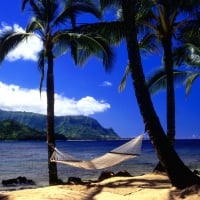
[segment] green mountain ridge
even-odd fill
[[[28,126],[24,125],[21,124],[16,121],[12,120],[2,120],[4,121],[0,121],[0,140],[46,140],[46,133],[43,131],[39,131]],[[58,139],[62,140],[66,139],[66,137],[62,135],[58,134],[55,134],[55,138]]]
[[[102,140],[119,139],[120,137],[116,134],[112,128],[108,129],[104,128],[100,125],[98,121],[90,117],[82,116],[55,116],[55,133],[57,134],[57,138],[63,138],[75,140]],[[0,110],[0,121],[9,120],[15,121],[22,125],[23,126],[27,126],[36,131],[43,132],[45,133],[46,129],[46,115],[38,114],[29,112],[11,111],[6,111]]]

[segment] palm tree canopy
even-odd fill
[[[16,47],[19,43],[23,41],[32,34],[28,33],[20,32],[16,32],[15,30],[11,29],[12,30],[7,30],[1,33],[0,36],[0,63],[4,60],[6,56],[12,49],[16,48]]]
[[[167,38],[172,37],[176,40],[178,34],[179,36],[182,32],[181,30],[191,24],[191,21],[198,21],[199,9],[200,7],[199,0],[191,0],[187,1],[177,0],[151,0],[147,1],[141,0],[137,2],[139,8],[136,17],[136,22],[138,26],[139,32],[142,37],[151,33],[155,35],[158,39],[157,41],[157,45],[161,45],[159,43],[163,38]]]
[[[97,32],[90,32],[78,33],[76,30],[76,18],[78,14],[87,13],[94,15],[96,17],[100,18],[101,13],[96,6],[93,1],[87,0],[88,1],[76,0],[67,0],[63,1],[57,0],[23,0],[22,5],[22,11],[26,8],[31,11],[32,17],[26,28],[26,32],[16,32],[13,30],[4,33],[0,35],[1,46],[0,53],[0,61],[2,62],[5,57],[9,51],[17,46],[21,42],[30,35],[34,35],[38,37],[43,43],[43,49],[38,54],[38,66],[41,73],[41,82],[40,87],[42,84],[45,64],[47,60],[48,53],[50,50],[53,54],[54,59],[55,58],[62,55],[68,51],[70,51],[76,65],[77,64],[83,65],[87,58],[92,55],[96,56],[101,59],[102,59],[106,69],[108,70],[112,65],[111,65],[113,57],[112,50],[109,46],[108,41]]]
[[[100,0],[100,3],[102,10],[106,8],[107,7],[113,7],[114,6],[118,8],[121,8],[121,0]]]
[[[86,0],[22,0],[22,12],[26,7],[30,11],[32,18],[28,24],[25,32],[17,32],[14,30],[10,30],[0,34],[0,62],[2,62],[6,55],[22,41],[31,35],[38,37],[43,42],[43,48],[38,54],[38,67],[41,73],[40,86],[40,94],[44,78],[44,74],[46,71],[46,83],[47,105],[47,142],[55,147],[54,126],[54,59],[71,50],[71,54],[76,64],[83,64],[87,58],[91,55],[97,56],[103,60],[103,63],[107,69],[111,66],[112,52],[109,46],[109,42],[98,33],[94,32],[87,32],[81,33],[76,31],[77,25],[76,19],[78,15],[83,13],[90,14],[100,19],[101,13],[96,6],[94,1]],[[48,157],[49,179],[49,184],[55,184],[59,182],[57,174],[57,168],[56,163],[51,163],[49,158],[53,151],[52,147],[48,146]],[[47,70],[44,69],[46,65]]]
[[[147,85],[151,94],[154,94],[160,91],[161,90],[165,90],[167,86],[166,70],[165,72],[164,68],[161,68],[157,70],[147,78]],[[184,83],[187,77],[191,75],[191,72],[187,71],[179,70],[174,69],[173,72],[174,80],[175,84],[180,84]]]
[[[191,0],[187,1],[177,0],[148,0],[150,1],[140,0],[138,4],[141,9],[139,9],[136,16],[136,20],[140,34],[144,37],[150,33],[154,35],[159,39],[153,41],[159,46],[159,40],[161,41],[165,38],[172,37],[179,41],[176,45],[180,42],[181,39],[184,40],[183,38],[184,32],[191,35],[194,27],[199,27],[199,9],[200,7],[199,0]],[[160,89],[166,88],[166,73],[164,69],[159,69],[152,75],[148,79],[147,83],[150,89],[151,93],[155,93]],[[181,61],[183,64],[183,55],[189,53],[188,44],[185,43],[185,51],[182,46],[174,55],[173,61],[179,62],[180,65]],[[187,72],[179,70],[173,70],[174,78],[176,82],[182,81],[192,73],[188,71]],[[192,53],[193,56],[187,57],[194,65],[194,58],[199,58]],[[190,48],[195,49],[195,46],[192,47],[190,43]],[[187,48],[187,53],[185,52]],[[190,53],[191,56],[191,50]]]
[[[183,27],[181,31],[181,34],[177,35],[180,42],[179,47],[176,48],[174,55],[174,59],[177,66],[186,66],[187,70],[188,72],[189,70],[188,76],[185,82],[186,86],[186,94],[188,95],[190,92],[192,85],[197,78],[199,78],[200,74],[200,39],[199,41],[200,36],[200,32],[199,28],[200,24],[200,12],[197,19],[198,20],[193,20],[187,27]]]

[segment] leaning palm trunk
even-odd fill
[[[142,68],[141,60],[137,38],[137,33],[135,25],[135,9],[137,1],[135,0],[123,0],[122,2],[123,18],[124,16],[125,27],[129,27],[125,31],[125,35],[126,39],[128,55],[131,73],[134,88],[140,111],[144,121],[145,127],[149,135],[151,141],[156,151],[158,157],[162,165],[166,171],[173,186],[180,188],[184,188],[191,185],[196,184],[200,184],[200,178],[198,177],[187,168],[181,160],[168,140],[166,136],[154,109],[147,86],[146,87],[144,74]]]

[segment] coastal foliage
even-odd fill
[[[55,146],[54,133],[54,95],[53,62],[56,57],[55,50],[63,44],[65,48],[60,50],[60,54],[64,52],[66,45],[71,50],[71,54],[74,59],[76,64],[79,63],[83,64],[83,61],[90,56],[93,51],[95,55],[102,55],[98,50],[103,44],[107,47],[107,39],[103,40],[99,41],[99,37],[95,38],[93,31],[92,39],[97,39],[93,45],[84,38],[88,38],[88,31],[89,29],[77,32],[75,17],[77,13],[84,11],[89,11],[87,6],[80,10],[80,6],[91,1],[83,1],[79,0],[75,1],[63,1],[68,3],[64,10],[63,14],[57,16],[58,1],[54,0],[42,1],[44,0],[23,0],[23,9],[26,3],[29,3],[36,18],[31,21],[27,28],[27,33],[24,35],[14,33],[2,34],[0,50],[0,61],[2,61],[8,52],[20,41],[34,32],[37,32],[41,37],[45,48],[40,53],[39,66],[41,73],[41,82],[40,87],[41,89],[45,71],[45,64],[47,64],[47,126],[47,142]],[[136,20],[138,11],[142,9],[142,5],[143,0],[139,1],[133,0],[100,0],[103,9],[112,5],[119,7],[121,14],[121,23],[123,28],[123,32],[117,32],[118,36],[122,35],[127,47],[128,60],[133,87],[140,112],[144,122],[145,129],[149,136],[161,164],[167,173],[172,185],[180,189],[196,184],[200,184],[200,179],[188,168],[184,164],[176,152],[166,136],[153,105],[149,91],[147,86],[143,69],[138,40],[138,24]],[[156,5],[153,10],[157,10],[155,20],[159,22],[158,27],[160,31],[155,34],[159,36],[165,51],[164,61],[166,68],[170,84],[169,87],[173,94],[173,65],[172,60],[167,58],[172,57],[172,33],[175,27],[170,27],[169,33],[167,27],[174,19],[178,12],[172,12],[172,18],[168,18],[165,24],[165,19],[169,16],[170,12],[174,5],[180,5],[181,0],[165,1],[147,1]],[[58,184],[56,164],[48,162],[49,172],[50,184]],[[61,22],[62,26],[64,18],[70,20],[70,31],[60,31],[56,34],[57,29],[53,28]],[[148,18],[150,22],[152,16],[155,16],[153,12],[145,12],[149,9],[143,9],[144,13],[149,14]],[[174,102],[171,94],[170,109],[174,113]],[[89,43],[89,50],[85,52],[79,49]],[[109,48],[105,48],[104,55],[108,58],[110,53]],[[102,59],[108,70],[109,63],[109,59]],[[48,151],[48,159],[53,151],[52,150],[49,146]],[[174,124],[174,116],[171,115],[171,120],[170,124]],[[163,14],[159,20],[157,14]],[[99,45],[95,49],[95,43]],[[55,15],[59,18],[54,20]],[[169,10],[164,9],[169,6]],[[176,130],[173,126],[171,130]],[[112,35],[113,31],[109,31]],[[87,33],[87,37],[83,36]],[[174,135],[171,131],[170,135]],[[12,36],[15,36],[14,41]],[[107,38],[111,35],[107,35]]]
[[[5,121],[0,121],[0,140],[24,140],[22,141],[29,140],[41,140],[45,141],[46,139],[46,133],[45,131],[41,131],[28,127],[30,126],[23,125],[13,120],[3,120]],[[60,134],[56,134],[55,137],[57,139],[66,139],[65,136],[64,136]]]
[[[81,14],[88,14],[97,19],[101,17],[100,13],[95,3],[89,0],[85,1],[79,0],[74,1],[68,0],[63,2],[56,0],[23,0],[21,7],[22,11],[29,11],[31,17],[26,27],[26,32],[11,30],[4,31],[0,36],[0,62],[3,62],[7,54],[21,42],[32,36],[38,37],[44,46],[38,54],[38,59],[37,64],[41,75],[40,84],[40,93],[42,89],[44,80],[46,79],[47,107],[47,143],[56,146],[55,140],[54,119],[54,90],[55,92],[54,83],[54,63],[55,59],[64,54],[70,52],[75,64],[83,65],[90,56],[95,56],[101,59],[106,69],[108,69],[111,65],[112,52],[106,39],[95,33],[79,34],[75,31],[77,24],[77,17]],[[48,145],[48,156],[49,178],[49,184],[56,184],[60,182],[58,179],[56,163],[50,162],[50,157],[54,150]]]
[[[58,139],[86,140],[100,140],[119,139],[120,137],[115,133],[113,129],[107,129],[101,126],[98,121],[92,118],[84,116],[55,116],[55,138]],[[18,127],[17,130],[18,131],[15,139],[39,139],[45,140],[47,138],[44,136],[46,129],[46,116],[44,115],[28,112],[16,112],[4,111],[0,110],[0,139],[14,139],[10,134],[16,131],[15,126],[12,126],[12,124],[16,125]],[[6,122],[7,122],[7,130],[6,128],[2,136],[2,128],[5,128]],[[10,121],[4,121],[9,119]],[[11,122],[12,119],[12,123]]]
[[[145,129],[147,132],[154,147],[160,162],[163,167],[167,173],[172,185],[178,188],[184,188],[191,185],[200,183],[200,179],[186,167],[170,143],[166,136],[153,105],[147,85],[145,79],[142,63],[138,40],[138,30],[136,18],[136,14],[141,8],[140,1],[130,0],[122,0],[120,4],[123,18],[123,22],[126,28],[125,30],[125,39],[127,47],[128,60],[134,91],[136,97],[140,112],[144,122]],[[104,7],[108,6],[109,8],[114,3],[119,3],[119,1],[115,0],[110,1],[102,0]],[[172,45],[169,37],[163,39],[162,43],[166,45],[166,48],[168,48]],[[179,5],[180,1],[173,1],[173,3],[178,3]],[[165,4],[164,1],[152,1],[155,2],[161,2]],[[173,74],[169,77],[173,78]],[[165,56],[166,59],[169,56]],[[173,63],[168,63],[170,65]],[[173,81],[170,82],[173,84]],[[143,10],[144,12],[147,10]],[[167,62],[167,60],[163,61]]]

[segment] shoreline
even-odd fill
[[[0,192],[0,200],[40,200],[47,200],[51,199],[68,200],[103,200],[107,199],[118,200],[138,199],[147,200],[160,200],[162,197],[162,200],[170,200],[168,199],[178,200],[183,198],[186,200],[196,200],[200,199],[200,185],[192,186],[183,190],[178,190],[174,187],[172,187],[168,177],[164,174],[149,173],[144,175],[128,177],[123,176],[116,176],[109,178],[96,182],[89,182],[86,184],[70,184],[64,185],[48,186],[31,189],[26,189],[11,191]]]

